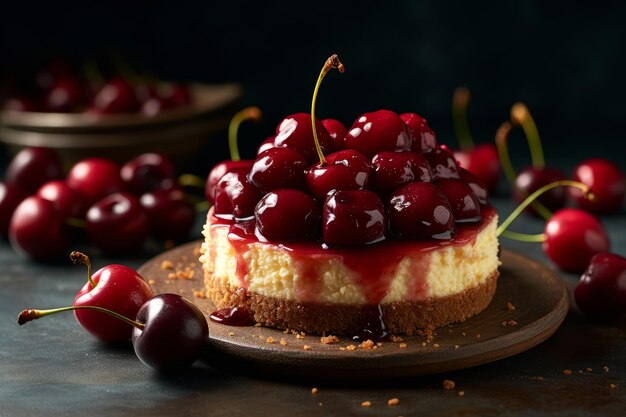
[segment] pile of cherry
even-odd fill
[[[39,261],[56,260],[67,256],[69,245],[74,245],[84,235],[105,253],[115,255],[127,255],[139,251],[151,233],[159,240],[178,242],[187,238],[195,219],[195,208],[176,181],[174,166],[165,156],[154,153],[142,154],[121,166],[110,160],[102,158],[89,158],[78,162],[70,169],[65,178],[59,157],[51,150],[43,148],[27,148],[17,153],[8,166],[4,181],[0,181],[0,236],[8,236],[11,245],[17,252]]]
[[[166,110],[189,106],[192,100],[188,85],[176,83],[166,83],[144,77],[140,77],[128,68],[125,75],[114,74],[105,80],[97,67],[93,65],[81,75],[71,68],[69,64],[62,60],[55,60],[47,67],[36,74],[33,81],[21,84],[16,82],[8,83],[0,95],[0,109],[13,111],[28,112],[76,113],[83,112],[104,115],[108,114],[139,113],[149,116],[154,116]]]

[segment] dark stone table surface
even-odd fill
[[[4,241],[0,245],[0,417],[51,416],[275,416],[411,416],[415,415],[490,416],[585,416],[626,416],[626,321],[604,325],[591,324],[573,307],[561,328],[546,342],[522,354],[494,363],[445,374],[399,380],[360,382],[357,374],[354,382],[309,381],[303,378],[282,380],[255,373],[253,368],[245,375],[218,368],[209,361],[198,363],[183,375],[163,377],[142,364],[135,356],[130,345],[116,348],[103,345],[81,330],[71,314],[58,315],[20,327],[15,322],[17,312],[26,307],[47,308],[69,304],[85,280],[85,269],[65,263],[58,265],[40,265],[19,258]],[[602,219],[610,234],[614,252],[626,256],[626,213]],[[552,265],[542,253],[540,245],[513,242],[502,238],[502,245]],[[94,256],[95,269],[113,261],[137,267],[155,254],[147,253],[140,257],[131,259],[106,259]],[[515,225],[515,231],[541,232],[543,221],[523,217]],[[512,205],[507,199],[494,199],[502,218],[512,210]],[[455,380],[457,388],[451,392],[442,389],[443,379]],[[579,278],[571,274],[561,274],[571,290]],[[395,397],[400,399],[400,405],[388,407],[387,400]],[[371,401],[371,408],[361,407],[362,401]],[[200,217],[194,233],[199,237]],[[313,386],[320,389],[316,396],[311,393]],[[572,376],[562,373],[567,369],[573,370]]]

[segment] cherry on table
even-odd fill
[[[256,226],[260,234],[268,240],[277,242],[299,240],[314,237],[318,232],[320,221],[320,210],[316,201],[309,195],[302,191],[294,189],[277,189],[267,194],[260,200],[255,209]]]
[[[217,217],[227,219],[234,219],[240,221],[249,219],[253,217],[255,208],[262,196],[261,192],[248,180],[248,170],[244,169],[234,169],[223,176],[216,186],[214,202],[214,212]]]
[[[578,307],[583,313],[593,319],[603,321],[616,319],[626,313],[626,258],[613,253],[603,252],[593,256],[574,291],[574,296]]]
[[[437,148],[437,141],[435,132],[431,129],[426,120],[421,116],[415,113],[404,113],[399,115],[400,117],[406,125],[411,136],[411,151],[418,153],[427,153]]]
[[[554,168],[543,168],[527,167],[519,173],[515,180],[513,188],[513,195],[514,199],[517,203],[521,203],[525,198],[545,185],[558,181],[564,180],[565,176],[563,172]],[[555,188],[541,195],[537,200],[549,210],[554,211],[564,206],[566,201],[567,193],[564,188]],[[538,211],[531,206],[526,209],[530,214],[538,215]]]
[[[374,192],[367,190],[340,190],[329,193],[324,204],[322,227],[323,240],[327,245],[334,246],[371,244],[385,240],[386,222],[386,217],[384,205],[378,196]]]
[[[303,156],[294,150],[289,148],[276,147],[267,150],[261,154],[257,156],[248,176],[250,182],[263,192],[268,192],[275,189],[284,188],[306,189],[305,172],[307,168],[307,163]]]
[[[603,158],[593,158],[584,161],[577,165],[574,171],[573,180],[578,181],[590,187],[594,194],[594,200],[586,199],[580,191],[581,190],[573,189],[569,192],[579,207],[586,211],[596,214],[608,214],[616,212],[622,207],[626,190],[626,180],[624,174],[619,167],[610,161]]]
[[[436,182],[436,186],[439,187],[448,200],[455,222],[460,223],[474,223],[482,221],[482,219],[479,201],[469,185],[457,179],[441,179]]]
[[[122,190],[124,186],[120,173],[120,169],[119,165],[112,161],[104,158],[88,158],[80,161],[73,166],[68,174],[66,181],[69,186],[83,196],[88,204],[92,204],[108,195]]]
[[[165,155],[158,153],[144,153],[128,161],[121,167],[120,176],[127,190],[138,195],[155,189],[171,187],[175,181],[175,171],[173,163]]]
[[[372,163],[374,169],[372,177],[372,188],[377,191],[380,195],[387,195],[399,188],[403,185],[411,182],[418,181],[429,182],[433,180],[433,175],[428,162],[422,155],[415,152],[396,152],[385,151],[377,153],[373,158]]]
[[[345,145],[344,141],[346,136],[348,132],[347,128],[339,121],[335,119],[323,119],[321,122],[328,132],[334,144],[334,150],[341,150],[345,149]]]
[[[439,179],[454,178],[459,179],[459,168],[452,152],[446,147],[442,145],[434,149],[430,152],[424,154],[424,156],[430,164],[434,179]]]
[[[188,237],[195,220],[195,213],[194,206],[187,200],[184,192],[178,187],[173,187],[166,189],[157,189],[144,193],[140,198],[140,203],[148,217],[151,227],[152,232],[158,237],[163,240],[182,241]]]
[[[84,218],[86,211],[88,208],[84,200],[81,195],[67,185],[66,181],[60,180],[53,180],[46,183],[38,190],[36,195],[53,203],[55,209],[65,218]]]
[[[350,128],[345,139],[345,148],[356,150],[371,158],[379,152],[386,151],[403,151],[411,149],[411,137],[407,127],[401,118],[393,111],[381,109],[377,111],[364,114],[357,119]]]
[[[370,181],[370,177],[372,173],[372,165],[366,156],[355,150],[347,149],[332,153],[326,156],[324,164],[317,163],[308,169],[306,175],[306,181],[310,192],[316,197],[323,201],[328,193],[333,190],[357,190],[366,188]]]
[[[43,184],[51,180],[61,179],[63,175],[63,171],[60,159],[56,153],[51,149],[39,147],[33,147],[23,149],[16,154],[8,165],[5,176],[6,182],[15,186],[30,194],[34,194]]]
[[[12,215],[19,204],[29,196],[19,188],[0,180],[0,236],[7,236]]]
[[[297,113],[288,116],[282,120],[276,129],[276,134],[274,144],[277,147],[286,147],[295,150],[305,158],[308,164],[314,163],[318,157],[313,136],[311,115],[308,113]],[[320,121],[316,119],[316,127],[319,143],[323,153],[327,154],[334,151],[334,145],[332,139],[326,129]]]

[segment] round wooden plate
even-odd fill
[[[480,314],[464,322],[437,329],[432,336],[403,336],[401,341],[385,341],[374,349],[366,349],[346,338],[340,338],[339,343],[322,344],[318,335],[297,335],[265,327],[235,327],[222,325],[209,321],[210,335],[205,358],[214,364],[230,368],[250,370],[268,375],[293,375],[334,379],[355,379],[400,377],[438,373],[466,368],[502,359],[522,352],[544,341],[555,332],[566,316],[569,306],[567,289],[556,272],[538,262],[511,251],[501,250],[502,267],[496,294],[490,306]],[[214,309],[209,300],[197,296],[203,285],[202,268],[197,258],[200,242],[193,242],[163,253],[143,265],[139,271],[157,293],[168,292],[178,293],[190,299],[208,315]],[[172,261],[175,269],[164,269],[163,261]]]

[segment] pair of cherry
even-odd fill
[[[190,366],[199,356],[208,336],[208,324],[202,312],[190,301],[176,294],[162,294],[155,296],[149,286],[137,272],[125,266],[116,264],[105,266],[92,275],[90,262],[87,256],[78,252],[72,252],[71,258],[74,263],[84,263],[88,268],[88,281],[76,295],[73,306],[48,310],[23,310],[17,318],[20,325],[32,320],[63,311],[74,311],[77,322],[88,332],[106,343],[121,343],[131,339],[135,352],[141,361],[154,368],[165,371],[172,371]]]

